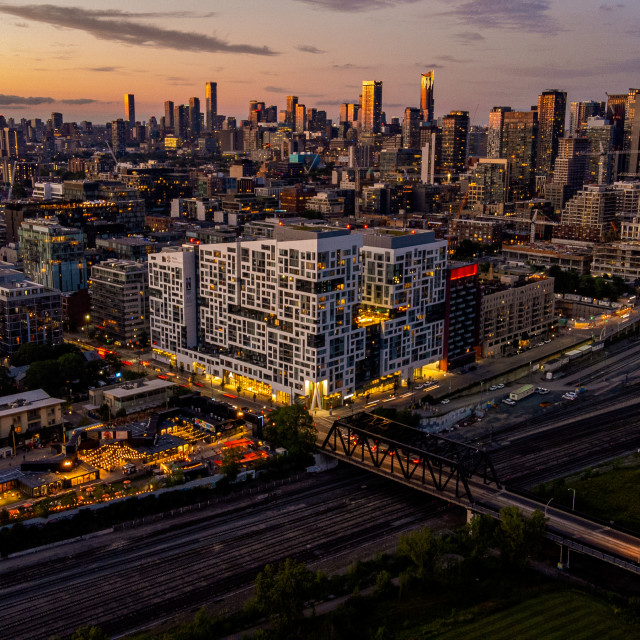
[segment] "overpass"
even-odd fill
[[[570,549],[602,560],[640,575],[640,538],[617,530],[574,513],[550,506],[508,490],[501,486],[488,453],[472,446],[453,441],[441,436],[433,435],[370,413],[360,413],[335,420],[321,441],[320,450],[330,456],[436,496],[467,509],[469,514],[480,513],[499,518],[501,509],[508,506],[517,506],[527,517],[536,509],[543,511],[547,519],[547,537],[560,545],[560,558],[562,563],[566,548],[568,562]]]

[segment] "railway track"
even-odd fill
[[[123,633],[149,621],[196,609],[250,584],[264,564],[290,556],[306,562],[337,555],[347,550],[424,523],[444,508],[441,500],[425,500],[423,495],[361,473],[352,474],[335,482],[325,482],[294,495],[283,496],[256,508],[252,505],[233,513],[203,515],[192,521],[162,528],[156,523],[149,537],[142,530],[115,539],[88,557],[75,550],[60,562],[48,563],[47,556],[22,558],[28,566],[0,568],[0,597],[3,603],[3,623],[0,637],[15,640],[36,640],[58,634],[64,637],[83,624],[100,624],[110,635]]]
[[[555,428],[550,428],[538,433],[523,436],[495,451],[491,454],[494,465],[502,481],[519,487],[529,487],[619,456],[624,455],[640,447],[640,418],[631,418],[629,407],[614,410],[603,416],[581,417]]]

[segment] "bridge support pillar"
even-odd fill
[[[475,515],[476,515],[472,509],[467,509],[466,512],[467,515],[466,520],[467,524],[469,524]]]

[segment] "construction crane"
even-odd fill
[[[108,141],[105,141],[105,142],[114,161],[117,167],[118,162],[114,152],[111,146]]]

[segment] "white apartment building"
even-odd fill
[[[197,292],[195,247],[191,246],[182,247],[166,247],[161,252],[149,255],[149,305],[150,331],[152,346],[159,351],[167,353],[167,360],[180,349],[188,349],[197,346]]]
[[[151,336],[156,356],[193,371],[220,378],[225,385],[269,396],[277,402],[292,402],[304,396],[310,408],[337,406],[356,392],[388,378],[407,379],[423,366],[441,360],[446,258],[446,241],[436,241],[432,232],[417,234],[384,234],[353,232],[347,230],[283,225],[275,228],[273,238],[243,239],[234,242],[205,245],[150,256],[150,290]],[[194,248],[197,252],[197,321],[190,310],[181,317],[174,308],[182,301],[183,287],[171,284],[169,255],[185,279],[187,254],[194,258],[188,273],[196,273]],[[198,334],[197,347],[191,339],[179,338]],[[191,328],[181,323],[188,317],[193,319]]]

